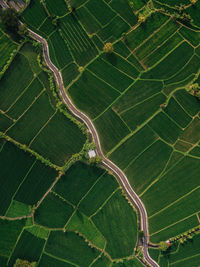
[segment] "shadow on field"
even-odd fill
[[[109,60],[109,64],[110,63],[113,65],[117,65],[117,58],[115,54],[113,53],[111,54],[106,54],[106,58],[108,62]]]

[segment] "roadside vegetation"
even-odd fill
[[[0,197],[0,266],[37,266],[41,267],[96,266],[143,266],[134,256],[144,260],[140,247],[134,250],[138,238],[143,239],[143,233],[139,231],[137,213],[125,198],[119,185],[111,174],[101,168],[101,157],[88,158],[88,152],[92,146],[89,134],[85,126],[74,118],[60,100],[58,87],[43,60],[41,46],[29,38],[26,28],[30,28],[44,37],[48,42],[51,60],[62,73],[64,85],[74,104],[91,118],[99,134],[103,153],[125,172],[133,188],[142,200],[147,210],[149,226],[150,242],[160,245],[160,249],[151,249],[150,254],[161,266],[199,266],[199,256],[196,249],[198,245],[199,206],[200,136],[200,77],[200,26],[199,19],[200,5],[199,1],[156,1],[94,0],[86,1],[79,0],[61,1],[47,0],[31,0],[26,10],[17,12],[12,9],[1,12],[0,40],[0,167],[2,171]],[[24,24],[21,28],[17,21],[19,16]],[[170,240],[170,247],[165,241]]]

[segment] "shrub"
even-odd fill
[[[159,249],[164,252],[165,251],[169,248],[167,247],[169,247],[167,242],[163,241],[162,240],[159,244]]]
[[[36,262],[34,262],[30,263],[29,261],[20,259],[17,259],[13,267],[35,267],[36,266]]]
[[[113,44],[111,43],[106,43],[103,48],[103,51],[106,53],[113,53],[114,51]]]

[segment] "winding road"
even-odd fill
[[[145,261],[152,267],[160,267],[150,256],[148,252],[149,235],[148,230],[148,219],[146,210],[144,205],[138,196],[132,188],[126,176],[120,168],[118,167],[111,161],[105,157],[102,151],[98,134],[91,120],[83,113],[76,108],[67,94],[65,90],[61,73],[58,69],[52,62],[49,55],[49,49],[47,41],[41,36],[29,29],[28,29],[30,36],[35,40],[43,45],[43,56],[46,64],[53,73],[55,77],[57,83],[60,89],[60,94],[64,102],[73,115],[78,118],[85,123],[92,137],[94,142],[96,145],[96,149],[97,155],[101,156],[102,160],[102,165],[108,170],[112,172],[120,184],[127,196],[130,201],[137,209],[139,213],[140,217],[140,227],[143,232],[144,230],[143,249],[143,253]],[[10,7],[3,1],[5,0],[0,0],[0,4],[4,9]]]
[[[83,113],[76,108],[67,94],[64,87],[62,76],[60,72],[56,66],[52,63],[49,54],[49,50],[47,41],[42,37],[36,33],[29,29],[29,33],[34,40],[43,44],[43,53],[44,59],[46,64],[53,73],[55,77],[57,83],[60,89],[60,94],[64,102],[67,106],[71,113],[85,123],[91,134],[94,142],[96,145],[96,151],[98,155],[102,157],[102,165],[113,173],[131,202],[136,207],[139,212],[140,216],[140,226],[142,231],[144,231],[143,249],[143,253],[145,261],[153,267],[160,267],[150,256],[148,252],[148,244],[149,240],[148,227],[148,219],[146,210],[144,205],[138,196],[132,188],[126,176],[120,168],[118,167],[111,161],[105,157],[102,151],[98,134],[91,120]]]

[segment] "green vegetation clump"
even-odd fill
[[[1,12],[1,16],[0,14],[1,20],[7,29],[13,32],[17,32],[19,26],[18,21],[18,15],[15,9],[11,8],[6,8],[8,9],[3,9]]]
[[[103,48],[103,50],[105,53],[109,53],[110,54],[114,52],[113,44],[111,43],[106,43]]]
[[[36,266],[36,262],[34,262],[30,263],[29,261],[20,259],[17,259],[16,262],[13,267],[35,267]]]
[[[161,241],[159,244],[159,249],[164,252],[167,251],[167,250],[169,247],[168,243],[165,241]]]

